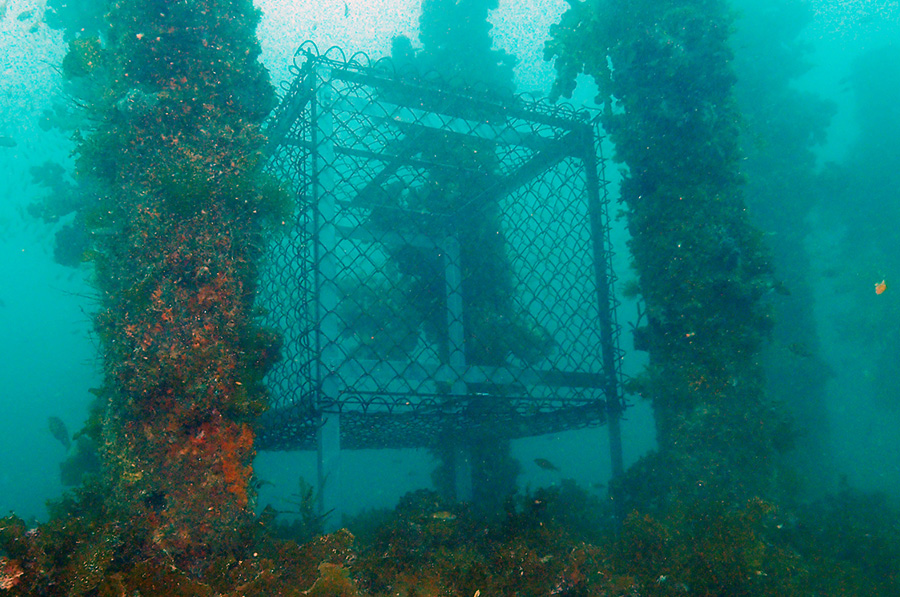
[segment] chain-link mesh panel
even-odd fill
[[[615,321],[602,163],[597,157],[595,128],[585,113],[514,98],[499,99],[443,86],[431,78],[399,76],[386,60],[371,64],[360,54],[348,60],[334,50],[322,56],[308,43],[298,51],[293,80],[269,126],[271,171],[289,182],[297,198],[296,219],[272,250],[262,278],[259,301],[269,324],[283,333],[282,359],[267,377],[273,401],[258,435],[261,449],[312,448],[319,413],[341,412],[341,445],[347,448],[426,446],[445,433],[488,425],[516,438],[602,423],[610,408],[620,409],[618,330]]]

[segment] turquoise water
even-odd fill
[[[896,429],[900,423],[900,397],[895,369],[900,359],[898,293],[900,289],[899,197],[894,173],[900,160],[899,114],[900,57],[897,2],[814,2],[813,18],[795,37],[809,46],[809,70],[796,76],[794,86],[834,104],[826,136],[815,146],[822,177],[810,191],[817,196],[783,198],[810,205],[797,211],[796,231],[807,262],[806,279],[783,279],[787,287],[809,286],[808,306],[828,374],[821,415],[807,432],[818,437],[808,476],[822,475],[824,489],[832,489],[842,473],[854,486],[899,494],[900,453]],[[13,511],[24,518],[46,518],[45,501],[61,494],[58,466],[66,451],[48,429],[48,417],[59,417],[72,433],[80,427],[101,374],[89,322],[93,307],[88,268],[68,269],[53,262],[53,228],[30,216],[26,207],[46,190],[33,182],[29,170],[50,160],[71,167],[69,130],[43,127],[45,110],[66,104],[56,70],[66,49],[60,35],[43,24],[43,5],[26,0],[4,0],[0,32],[0,356],[0,512]],[[265,16],[259,34],[273,81],[285,80],[290,57],[301,40],[312,39],[323,49],[332,44],[378,56],[387,53],[394,35],[416,36],[417,3],[322,2],[311,12],[299,12],[295,2],[260,1]],[[531,488],[573,478],[601,493],[610,474],[604,429],[517,441],[512,450],[523,466],[518,485]],[[345,456],[346,509],[391,506],[407,490],[429,486],[434,460],[427,452],[362,452]],[[493,15],[495,45],[519,57],[516,73],[518,90],[546,93],[553,77],[552,67],[541,60],[542,43],[567,3],[530,1],[501,6]],[[747,2],[735,7],[743,13],[735,43],[739,85],[751,81],[751,67],[766,62],[765,45],[773,24],[793,18],[787,2]],[[300,477],[312,482],[317,474],[314,454],[260,454],[255,470],[263,481],[259,502],[288,510]],[[629,411],[624,427],[626,465],[654,446],[652,417],[647,406],[639,404]],[[813,338],[792,336],[789,329],[773,350],[797,355],[817,343]],[[621,221],[612,238],[620,253],[615,267],[624,281],[630,277]],[[770,379],[788,397],[808,391],[783,373]],[[625,372],[635,374],[643,364],[643,354],[628,352]],[[575,103],[588,101],[595,93],[587,84],[577,89]],[[634,304],[626,302],[620,315],[622,323],[634,319]],[[538,457],[555,463],[558,473],[533,464]],[[872,287],[884,278],[889,290],[877,296]]]

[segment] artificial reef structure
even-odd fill
[[[606,103],[605,125],[629,169],[622,188],[646,320],[637,329],[635,344],[651,353],[651,365],[632,387],[653,401],[659,424],[660,452],[635,466],[611,494],[628,512],[622,525],[610,514],[616,509],[570,483],[506,499],[501,518],[487,520],[465,505],[426,491],[405,496],[396,510],[349,521],[358,534],[291,534],[270,510],[254,516],[252,462],[255,421],[268,402],[263,377],[279,356],[279,336],[258,323],[252,302],[259,282],[258,257],[290,206],[283,189],[263,171],[261,125],[275,97],[257,58],[254,27],[259,15],[248,0],[56,4],[67,18],[70,48],[62,70],[83,96],[89,119],[78,139],[78,173],[86,185],[66,202],[45,201],[48,217],[76,212],[70,229],[94,267],[105,381],[83,435],[96,443],[102,470],[53,505],[49,522],[34,527],[12,515],[0,520],[0,588],[12,595],[582,595],[897,595],[896,513],[881,501],[844,488],[838,495],[783,515],[772,502],[777,455],[786,441],[783,422],[766,401],[757,356],[770,323],[763,297],[773,284],[759,235],[745,220],[737,167],[737,112],[731,95],[726,4],[717,1],[589,2],[574,5],[556,29],[547,53],[558,58],[561,91],[570,90],[573,75],[583,69],[596,77]]]
[[[340,512],[340,452],[347,449],[427,448],[440,460],[431,480],[444,496],[476,504],[482,512],[501,512],[504,498],[514,492],[519,466],[510,453],[510,440],[607,423],[614,471],[622,471],[617,422],[623,408],[607,194],[596,120],[589,111],[514,96],[509,55],[491,49],[487,16],[490,2],[438,2],[423,4],[423,47],[415,52],[409,39],[396,38],[390,59],[372,60],[362,52],[348,56],[338,47],[322,51],[309,41],[296,52],[290,80],[268,127],[270,166],[297,197],[296,217],[283,240],[272,247],[258,297],[267,319],[284,332],[283,359],[269,374],[273,408],[263,416],[259,439],[263,449],[317,449],[323,512]],[[461,77],[472,61],[481,65],[477,77]]]

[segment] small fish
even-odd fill
[[[880,282],[875,284],[875,292],[878,296],[885,292],[887,288],[886,282],[884,279]]]
[[[34,15],[35,9],[27,9],[18,14],[17,19],[19,21],[24,21],[30,18]]]
[[[50,432],[53,436],[56,439],[64,446],[67,453],[71,446],[71,441],[68,430],[64,422],[59,417],[51,416],[48,419],[48,427]]]
[[[11,137],[5,136],[0,136],[0,147],[16,147],[17,143],[15,139]]]
[[[540,468],[544,470],[551,471],[560,471],[560,469],[547,459],[541,458],[536,458],[533,462]]]

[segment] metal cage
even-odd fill
[[[261,277],[258,302],[267,323],[283,335],[282,359],[267,376],[272,402],[258,433],[259,449],[372,448],[432,446],[438,437],[461,436],[477,428],[516,438],[612,422],[623,408],[606,189],[597,125],[586,111],[474,91],[417,73],[400,75],[388,60],[373,62],[360,53],[348,59],[336,48],[322,55],[308,42],[296,53],[293,76],[268,127],[270,171],[289,184],[297,202],[294,220],[270,250]]]

